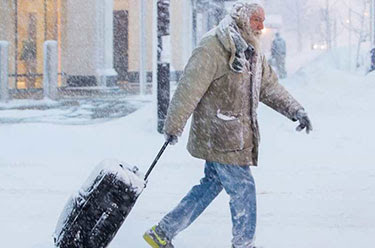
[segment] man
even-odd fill
[[[274,65],[280,78],[286,78],[287,74],[287,73],[285,69],[286,46],[285,41],[281,38],[280,33],[277,32],[275,35],[275,38],[272,43],[271,50],[271,56],[275,64]]]
[[[370,67],[369,72],[371,72],[375,70],[375,48],[373,48],[370,52],[370,60],[371,64],[370,62]]]
[[[308,133],[313,128],[303,108],[278,82],[277,77],[268,64],[260,51],[259,40],[265,17],[263,8],[257,4],[235,2],[231,14],[223,19],[217,27],[207,33],[194,51],[186,66],[170,105],[165,124],[166,139],[173,144],[177,142],[177,136],[180,136],[189,117],[193,112],[190,134],[188,144],[188,149],[192,156],[206,160],[205,167],[205,176],[182,200],[177,207],[167,214],[159,223],[144,234],[145,240],[153,247],[173,247],[172,240],[177,234],[191,224],[223,189],[229,194],[233,228],[232,248],[253,248],[256,223],[256,201],[255,184],[250,169],[250,165],[257,166],[259,135],[256,110],[259,100],[294,121],[299,120],[300,124],[296,129],[301,130],[305,128]],[[199,244],[191,246],[200,248]]]

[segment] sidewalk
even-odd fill
[[[5,124],[28,123],[54,123],[59,124],[82,125],[106,121],[117,118],[123,117],[135,111],[145,104],[152,100],[152,96],[114,96],[110,97],[97,97],[81,99],[64,99],[59,101],[45,100],[14,100],[7,103],[0,103],[0,125]]]

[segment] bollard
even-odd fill
[[[57,42],[52,40],[49,40],[44,42],[44,64],[43,79],[43,83],[44,97],[49,99],[56,100],[58,97],[57,91],[58,83],[58,63],[57,58],[58,60],[57,51]]]
[[[4,102],[8,101],[9,97],[8,88],[8,51],[9,43],[6,41],[0,41],[0,102]]]

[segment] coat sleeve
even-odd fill
[[[262,61],[262,65],[263,69],[261,86],[260,95],[260,101],[290,119],[296,121],[295,115],[298,110],[303,108],[292,96],[280,83],[279,85],[278,79],[276,74],[271,67],[267,62],[263,55]]]
[[[217,70],[217,63],[213,55],[206,49],[202,47],[197,47],[193,52],[185,68],[182,76],[178,83],[177,88],[173,96],[169,106],[164,128],[165,133],[180,136],[188,119],[191,115],[204,95],[213,80]]]

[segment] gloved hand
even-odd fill
[[[297,120],[298,120],[300,124],[298,125],[296,129],[298,131],[302,131],[305,127],[307,135],[311,130],[312,132],[313,128],[310,119],[308,117],[307,113],[302,109],[301,109],[297,111],[296,116],[295,116]]]
[[[175,145],[178,141],[178,137],[176,135],[172,135],[164,133],[165,140],[170,142],[168,143],[171,145]]]

